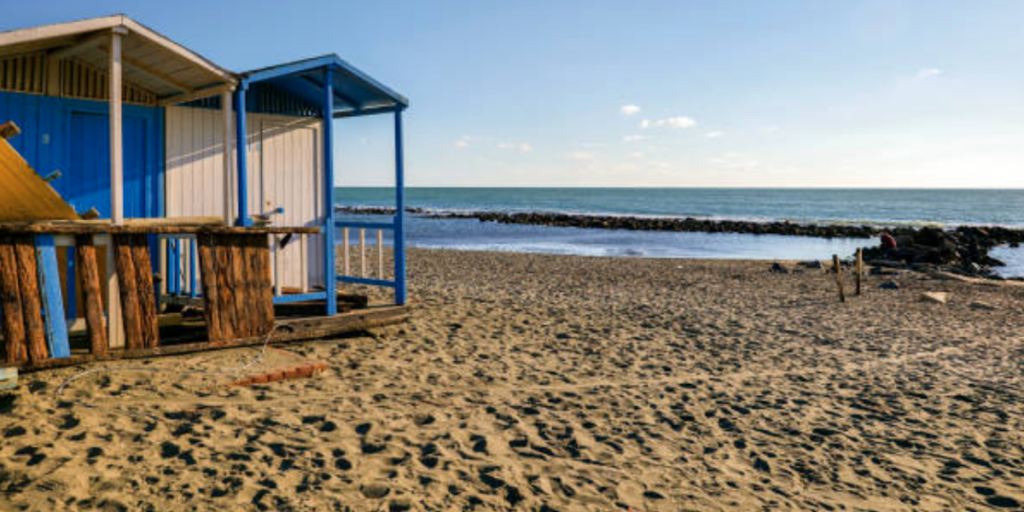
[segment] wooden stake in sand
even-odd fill
[[[833,257],[833,262],[835,278],[838,290],[840,302],[845,302],[845,295],[843,287],[842,278],[842,267],[841,262],[839,256],[834,254]]]
[[[863,249],[859,247],[856,251],[856,295],[859,296],[862,294],[862,282],[864,278],[863,253]]]

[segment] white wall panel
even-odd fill
[[[324,202],[321,121],[316,119],[250,113],[247,117],[248,168],[247,209],[250,215],[267,214],[282,206],[286,212],[272,217],[274,225],[295,226],[320,226],[325,218],[326,208]],[[227,201],[232,211],[236,211],[234,191],[225,195],[222,160],[223,129],[220,110],[183,107],[168,107],[166,118],[166,211],[168,217],[207,216],[222,216]],[[281,251],[274,250],[275,285],[282,287],[303,290],[323,285],[322,260],[322,235],[297,238]],[[237,184],[236,176],[231,176],[231,183]]]

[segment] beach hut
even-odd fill
[[[228,70],[126,16],[116,15],[59,24],[0,32],[0,123],[14,120],[23,133],[9,142],[78,213],[90,212],[116,227],[140,218],[161,218],[170,223],[218,218],[221,225],[243,228],[274,227],[255,232],[269,234],[274,304],[321,302],[325,315],[337,315],[337,282],[393,288],[395,305],[405,304],[405,269],[403,223],[402,113],[409,101],[336,56],[330,55],[239,73]],[[394,116],[397,214],[386,223],[335,222],[333,203],[333,121],[376,113]],[[161,229],[148,234],[159,300],[203,300],[203,273],[194,229]],[[377,240],[378,269],[366,270],[366,242],[359,247],[362,262],[359,273],[336,275],[335,231],[345,230],[345,269],[349,269],[348,231]],[[65,315],[73,322],[82,320],[81,290],[76,290],[73,251],[58,254]],[[114,266],[102,261],[108,318],[121,317]],[[107,321],[110,347],[123,346],[123,322]],[[393,257],[385,270],[384,236],[390,234]],[[114,262],[112,244],[108,244],[105,261]]]

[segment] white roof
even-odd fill
[[[108,68],[109,40],[106,36],[112,30],[122,31],[122,63],[124,79],[155,93],[161,98],[169,98],[219,86],[234,85],[236,81],[234,74],[186,48],[124,15],[114,15],[71,22],[0,32],[0,57],[44,50],[61,57],[73,57],[101,69]]]

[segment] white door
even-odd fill
[[[250,209],[252,214],[271,214],[275,226],[322,226],[325,216],[319,120],[265,115],[253,115],[254,131],[258,130],[258,137],[250,138],[250,154],[258,164],[258,173],[254,168],[252,174],[260,177],[250,185]],[[310,236],[295,236],[284,248],[276,247],[272,248],[276,287],[288,291],[306,291],[323,286],[322,251],[322,235]],[[283,208],[283,213],[273,213],[279,208]]]

